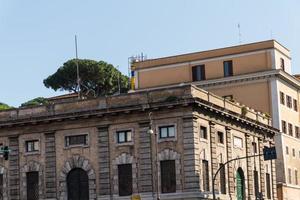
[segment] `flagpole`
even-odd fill
[[[77,42],[77,35],[75,35],[75,47],[76,59],[77,75],[77,81],[78,95],[78,99],[81,99],[81,92],[80,81],[79,70],[78,57]]]

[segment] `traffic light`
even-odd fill
[[[8,146],[4,146],[3,151],[3,156],[5,160],[8,160],[9,153],[9,149]]]

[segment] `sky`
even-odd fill
[[[265,40],[275,39],[292,51],[292,73],[300,73],[300,0],[206,0],[84,0],[53,0],[49,1],[29,0],[0,0],[0,101],[16,107],[25,102],[36,97],[47,97],[59,95],[66,92],[56,92],[43,86],[43,80],[56,71],[66,61],[75,57],[74,36],[78,36],[78,50],[79,58],[83,58],[106,61],[116,66],[118,65],[124,74],[128,74],[128,57],[140,54],[142,51],[149,58],[154,58],[230,46],[239,44],[239,37],[238,24],[240,24],[241,40],[243,44]]]

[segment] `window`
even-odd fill
[[[226,174],[225,167],[223,163],[220,163],[219,167],[223,167],[222,168],[219,173],[220,173],[220,190],[221,194],[226,194]]]
[[[295,170],[295,184],[298,185],[298,172],[299,171]]]
[[[283,92],[280,92],[280,103],[284,105],[285,105],[285,96]]]
[[[242,138],[236,137],[234,137],[233,140],[233,144],[234,146],[239,148],[243,148],[243,142]]]
[[[295,136],[298,138],[300,138],[299,127],[297,126],[295,126]]]
[[[259,180],[258,171],[254,170],[254,184],[255,196],[258,197],[259,197]]]
[[[204,139],[207,139],[207,127],[201,126],[200,127],[200,137]]]
[[[209,191],[210,187],[209,186],[209,172],[208,161],[206,160],[202,160],[202,168],[203,188],[204,191]]]
[[[217,132],[218,136],[218,143],[224,144],[224,133],[219,131]]]
[[[285,70],[285,63],[283,58],[280,58],[280,67],[284,72]]]
[[[295,149],[293,147],[292,152],[293,157],[295,157]]]
[[[287,130],[286,123],[283,119],[282,122],[282,131],[283,133],[287,133]]]
[[[289,155],[289,149],[287,145],[286,148],[286,154]]]
[[[224,61],[223,64],[224,73],[224,77],[232,76],[233,74],[233,65],[232,60],[228,61]]]
[[[161,168],[161,189],[162,193],[171,193],[176,192],[176,178],[175,165],[175,161],[173,160],[166,160],[160,162]]]
[[[166,138],[174,138],[175,136],[175,126],[173,125],[169,126],[163,126],[159,127],[159,136],[161,139]]]
[[[294,111],[298,111],[298,104],[296,99],[293,99],[293,105]]]
[[[290,136],[293,136],[293,125],[290,123],[288,123],[288,131]]]
[[[119,190],[119,196],[128,196],[132,194],[132,164],[120,164],[122,165],[118,165],[118,180],[119,186],[118,184]]]
[[[252,142],[252,147],[254,155],[255,154],[257,153],[257,144],[254,142]]]
[[[287,106],[288,108],[292,108],[292,100],[291,96],[286,95]]]
[[[66,136],[65,139],[65,145],[66,147],[73,146],[79,146],[79,145],[83,146],[88,145],[88,134],[81,134],[83,135],[78,135]]]
[[[268,173],[266,173],[266,191],[267,199],[271,199],[271,183],[270,174]]]
[[[27,186],[29,186],[31,187],[27,187],[27,199],[30,200],[38,200],[39,198],[39,181],[38,172],[36,171],[32,172],[27,172],[26,175]]]
[[[292,184],[291,170],[289,167],[288,172],[288,183],[291,184]]]
[[[39,151],[39,140],[29,140],[31,141],[27,141],[25,142],[26,148],[26,152],[35,152]]]
[[[204,80],[206,79],[205,72],[205,65],[200,65],[192,67],[192,75],[193,81],[199,81]]]
[[[131,130],[127,130],[123,131],[117,131],[117,143],[122,143],[131,142],[132,140],[132,134]]]

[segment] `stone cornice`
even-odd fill
[[[197,86],[204,87],[209,87],[227,84],[233,84],[245,82],[254,81],[264,80],[276,77],[285,81],[293,86],[298,89],[300,89],[300,80],[299,80],[293,76],[283,71],[278,69],[279,70],[272,70],[254,73],[247,74],[243,75],[239,75],[228,77],[204,81],[195,82],[193,83]]]
[[[49,106],[44,106],[6,111],[0,112],[0,127],[10,127],[30,125],[45,124],[53,122],[57,122],[82,119],[110,117],[120,115],[127,115],[133,113],[138,113],[166,109],[174,109],[174,108],[191,106],[202,107],[215,114],[224,116],[230,118],[266,131],[275,133],[277,130],[271,127],[271,120],[266,118],[264,114],[255,111],[247,108],[247,114],[242,114],[243,107],[236,103],[232,102],[201,89],[193,85],[179,86],[181,87],[154,90],[134,93],[117,96],[78,101],[53,104]]]

